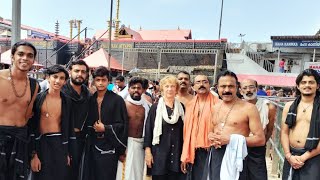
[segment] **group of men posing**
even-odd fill
[[[146,122],[151,104],[145,100],[143,82],[142,78],[134,77],[129,80],[128,87],[129,95],[124,99],[120,96],[106,89],[109,82],[109,71],[103,67],[96,68],[92,74],[96,90],[95,94],[90,94],[84,83],[88,76],[89,68],[84,61],[73,61],[67,71],[60,65],[51,66],[47,69],[49,89],[38,94],[39,88],[35,80],[26,76],[35,60],[36,50],[32,44],[25,42],[18,42],[12,48],[12,68],[0,72],[0,180],[6,180],[27,179],[31,171],[31,178],[36,180],[67,179],[99,180],[116,179],[117,173],[118,160],[123,162],[122,179],[142,180],[144,175],[144,159],[148,152],[144,155],[144,139]],[[180,168],[179,172],[187,174],[186,179],[192,180],[245,179],[267,179],[265,156],[266,151],[265,144],[272,134],[276,112],[276,107],[266,99],[259,99],[256,95],[258,83],[254,80],[248,79],[243,81],[237,86],[238,79],[234,72],[224,71],[218,75],[217,80],[219,98],[210,93],[210,83],[208,77],[204,75],[195,76],[194,82],[195,96],[188,93],[190,82],[190,75],[186,72],[181,72],[177,74],[180,87],[176,97],[184,106],[185,113],[183,123],[183,139]],[[319,90],[320,78],[316,71],[308,69],[302,72],[296,80],[297,89],[300,94],[294,102],[290,102],[285,105],[282,118],[281,135],[281,141],[286,158],[283,170],[283,179],[320,179],[320,148],[319,144],[320,128]],[[245,99],[238,99],[237,95],[238,88]],[[146,158],[149,167],[153,162]]]

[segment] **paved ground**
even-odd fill
[[[271,174],[272,161],[270,157],[266,157],[266,161],[268,172],[268,180],[281,180],[281,178],[278,178],[277,174]]]

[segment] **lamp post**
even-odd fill
[[[220,40],[221,34],[222,19],[223,14],[223,10],[224,0],[222,0],[221,5],[220,21],[219,25],[219,29],[218,40]]]
[[[48,41],[45,37],[44,40],[46,42],[45,45],[46,50],[45,51],[45,58],[46,56],[45,66],[47,69],[47,54],[48,46],[47,48],[48,42]]]
[[[109,39],[108,54],[108,68],[110,74],[111,72],[110,62],[111,58],[111,40],[112,34],[111,36],[112,26],[112,20],[113,4],[113,0],[110,0],[111,5],[110,6],[110,12],[109,27]]]

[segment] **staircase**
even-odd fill
[[[264,57],[264,53],[256,52],[252,49],[245,43],[240,43],[242,44],[231,44],[227,46],[226,51],[227,57],[228,69],[234,67],[235,67],[234,63],[239,65],[236,66],[241,66],[240,63],[244,63],[247,67],[243,67],[244,71],[239,73],[247,73],[247,70],[251,69],[252,72],[252,68],[259,71],[259,73],[266,74],[264,73],[268,74],[268,72],[274,72],[274,64],[272,63]],[[239,67],[236,68],[240,71]],[[252,62],[249,61],[251,60]]]

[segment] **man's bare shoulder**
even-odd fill
[[[239,101],[238,102],[238,106],[246,110],[252,110],[250,109],[255,108],[257,107],[253,104],[246,101],[241,100]]]

